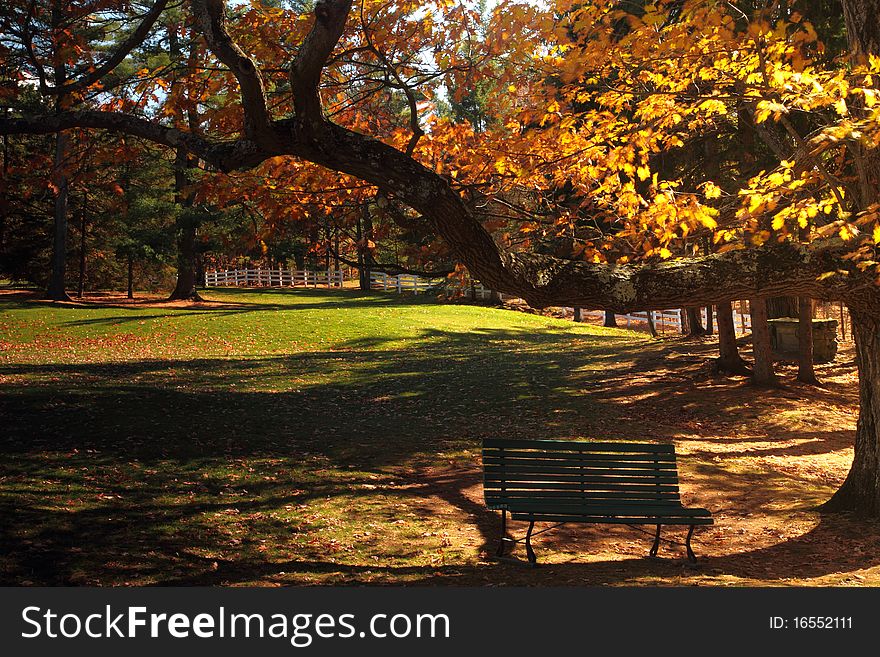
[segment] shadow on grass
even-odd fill
[[[420,349],[385,349],[382,337],[359,338],[331,352],[311,352],[261,358],[0,366],[0,376],[27,381],[27,385],[4,385],[0,405],[0,478],[0,548],[3,582],[50,584],[98,583],[220,584],[285,581],[284,571],[302,577],[332,575],[336,581],[368,581],[371,576],[406,582],[531,583],[532,571],[474,562],[474,554],[492,554],[497,536],[497,517],[482,506],[476,450],[483,437],[680,440],[684,424],[714,421],[742,403],[743,384],[726,380],[718,382],[668,369],[683,358],[700,360],[700,352],[681,356],[678,343],[649,348],[628,338],[578,339],[561,329],[538,332],[485,329],[459,333],[430,329],[419,335]],[[703,568],[736,577],[811,577],[880,563],[874,529],[858,532],[844,519],[823,519],[812,532],[770,547],[707,559]],[[542,583],[623,583],[681,572],[678,562],[627,560],[544,566]],[[695,467],[695,481],[717,489],[725,513],[746,508],[758,490],[786,496],[782,483],[729,475],[722,466]],[[454,564],[420,562],[424,545],[434,550],[438,507],[454,509],[454,521],[475,531],[476,544]],[[770,454],[817,454],[840,450],[851,437],[842,431],[787,432],[780,426],[775,438],[803,440],[792,448],[756,448]],[[809,559],[818,541],[837,541],[841,560]],[[548,549],[562,548],[575,532],[545,538]],[[579,528],[588,541],[603,541],[605,529]],[[752,455],[748,438],[724,438]],[[381,528],[360,536],[371,520]]]

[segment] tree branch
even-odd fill
[[[298,119],[310,122],[319,122],[323,121],[319,89],[321,74],[344,30],[347,18],[352,6],[352,0],[318,0],[314,9],[315,23],[303,42],[290,67],[290,81],[294,96],[294,108]]]
[[[261,73],[252,59],[244,53],[231,37],[226,28],[225,3],[221,0],[192,0],[193,13],[202,33],[215,56],[232,71],[238,81],[244,113],[244,133],[250,139],[259,143],[271,144],[275,136],[271,129],[271,119],[266,102],[264,85]]]
[[[42,92],[54,95],[62,95],[87,88],[115,69],[128,55],[134,48],[143,43],[159,16],[168,4],[168,0],[157,0],[144,16],[137,29],[128,36],[113,53],[110,57],[87,74],[71,82],[58,87],[42,88]]]
[[[233,170],[254,167],[268,157],[254,143],[247,140],[223,141],[210,140],[186,131],[161,125],[147,119],[116,112],[81,110],[50,115],[21,118],[0,118],[0,134],[49,134],[73,128],[103,129],[131,135],[173,148],[182,147],[222,171],[228,172]]]

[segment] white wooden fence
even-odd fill
[[[238,269],[228,270],[209,271],[205,273],[205,286],[269,287],[276,286],[292,287],[296,286],[315,287],[321,286],[330,287],[342,287],[344,282],[350,279],[342,270],[313,271],[305,270],[273,269]]]
[[[395,291],[398,293],[409,292],[417,294],[429,291],[436,288],[441,284],[442,280],[425,278],[414,275],[401,274],[396,276],[388,274],[384,272],[371,272],[370,279],[371,289],[387,291]]]

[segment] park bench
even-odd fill
[[[708,509],[684,507],[680,501],[675,450],[672,444],[647,444],[537,440],[485,439],[483,443],[484,493],[488,509],[501,511],[501,542],[496,555],[503,558],[506,543],[525,542],[529,563],[537,564],[530,538],[567,523],[596,523],[657,526],[654,541],[649,554],[656,557],[660,542],[660,530],[663,525],[689,525],[685,546],[689,560],[697,562],[690,543],[696,525],[712,525],[713,520]],[[515,539],[507,537],[507,513],[512,519],[530,522],[525,538]],[[535,522],[553,522],[552,526],[533,534]]]

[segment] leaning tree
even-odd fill
[[[368,182],[387,200],[410,207],[441,236],[471,273],[494,289],[520,296],[534,306],[562,305],[622,312],[785,296],[843,300],[851,310],[860,378],[861,405],[851,473],[827,506],[880,516],[880,289],[877,285],[878,140],[878,0],[843,0],[850,56],[847,63],[828,59],[809,19],[782,2],[755,12],[712,0],[649,4],[629,14],[619,2],[558,0],[550,8],[503,2],[486,27],[490,37],[477,40],[473,17],[464,4],[448,3],[317,0],[310,19],[284,8],[248,7],[219,0],[189,0],[192,26],[215,58],[209,72],[224,83],[225,113],[194,130],[167,120],[162,95],[132,108],[113,101],[110,88],[89,109],[74,107],[43,117],[18,112],[0,120],[0,133],[54,133],[77,127],[128,133],[185,152],[220,172],[251,169],[273,158],[294,158]],[[595,208],[615,224],[613,234],[582,238],[568,257],[522,248],[504,248],[483,223],[482,200],[495,192],[505,202],[550,189],[571,188],[584,207],[561,206],[552,223],[564,234],[586,208]],[[696,188],[662,176],[664,158],[694,135],[745,121],[779,150],[778,166],[761,170],[733,190],[706,177]],[[463,88],[462,81],[490,80],[494,128],[468,131],[419,112],[419,103],[442,81],[446,89]],[[371,94],[369,70],[402,93],[409,111],[408,129],[372,137],[370,117],[357,112],[357,99]],[[95,53],[82,85],[100,84],[153,27],[158,0],[115,51]],[[694,243],[713,242],[713,253],[698,252]],[[6,45],[9,52],[28,46],[18,37]],[[802,119],[806,114],[823,118],[818,129]]]

